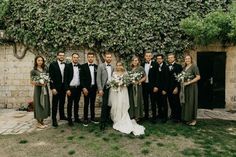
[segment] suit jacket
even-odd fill
[[[99,65],[97,71],[97,78],[96,78],[98,90],[103,90],[103,89],[105,86],[107,82],[108,78],[108,74],[106,68],[106,63],[103,63]],[[111,65],[111,70],[113,73],[114,69]]]
[[[50,89],[56,89],[57,91],[60,90],[64,89],[64,87],[62,81],[62,75],[60,69],[60,68],[57,61],[55,61],[51,63],[49,67],[49,75],[51,80],[50,83]],[[64,72],[65,74],[65,70],[64,68]],[[66,65],[65,66],[66,68]]]
[[[91,87],[92,83],[92,79],[88,63],[86,63],[81,66],[81,70],[80,75],[81,73],[80,77],[81,79],[80,78],[81,83],[81,87],[84,88],[90,89],[89,88]],[[94,82],[96,87],[97,84],[96,82],[97,68],[98,67],[95,63],[94,65]]]
[[[156,87],[156,77],[157,67],[157,63],[155,61],[151,61],[151,66],[149,70],[148,76],[148,80],[152,87]],[[145,71],[145,63],[144,63],[140,65],[144,66],[143,67]],[[145,82],[146,81],[142,82],[145,83]]]
[[[156,81],[156,85],[159,90],[159,91],[163,91],[163,90],[167,92],[168,88],[168,71],[169,73],[168,67],[164,61],[161,67],[161,69],[159,63],[157,67]]]
[[[65,89],[68,90],[70,85],[70,83],[73,78],[74,72],[73,68],[73,64],[71,63],[70,63],[66,65],[65,70],[64,76],[65,80],[64,83],[65,81]],[[81,70],[81,66],[82,65],[78,64],[79,74],[79,79],[81,76],[80,72]]]
[[[181,72],[183,69],[181,65],[176,63],[173,64],[173,68],[171,71],[168,66],[168,74],[169,72],[168,76],[169,78],[168,80],[169,84],[168,88],[170,92],[171,91],[172,92],[177,86],[180,90],[180,83],[176,80],[175,75],[176,73],[176,75],[180,73],[181,73]]]

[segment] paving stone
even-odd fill
[[[34,119],[33,112],[17,111],[13,109],[0,109],[0,135],[15,134],[20,134],[35,131],[46,130],[44,129],[40,129],[36,128],[36,123],[38,122]],[[232,120],[236,121],[236,113],[232,113],[228,112],[224,109],[217,109],[211,110],[203,109],[199,109],[198,112],[198,119],[217,119]],[[45,122],[49,127],[47,128],[51,128],[51,119],[50,117],[46,119],[45,118]],[[65,124],[68,122],[66,121],[62,121],[58,120],[58,124],[60,125]],[[96,116],[99,117],[100,115],[100,108],[96,110]],[[80,117],[82,120],[83,111],[81,108],[80,113]],[[24,116],[19,116],[22,115]]]

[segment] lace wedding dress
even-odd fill
[[[123,86],[120,86],[116,89],[110,89],[109,98],[109,106],[111,106],[111,118],[113,122],[113,128],[123,133],[130,134],[131,132],[135,135],[140,135],[144,134],[144,130],[146,129],[142,126],[138,124],[137,124],[135,120],[131,120],[128,112],[129,106],[130,108],[129,101],[128,91],[127,87]],[[112,77],[114,78],[118,77],[122,77],[124,76],[120,76],[114,72]]]

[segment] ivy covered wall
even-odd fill
[[[69,47],[81,47],[94,49],[97,52],[103,52],[107,50],[116,52],[123,57],[133,53],[142,54],[145,49],[150,49],[156,52],[166,53],[173,52],[181,53],[187,47],[191,47],[192,43],[192,38],[186,35],[180,27],[179,24],[181,20],[195,13],[202,17],[210,12],[220,8],[227,11],[227,6],[230,2],[227,0],[179,0],[175,1],[167,0],[121,0],[117,1],[105,0],[3,0],[2,3],[6,9],[2,10],[0,18],[2,28],[6,29],[6,34],[10,40],[23,43],[28,46],[42,53],[52,52],[53,53],[60,49],[65,49]]]

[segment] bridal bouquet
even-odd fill
[[[40,73],[40,75],[38,76],[34,76],[33,75],[32,80],[36,82],[36,83],[43,84],[50,82],[50,79],[48,74],[46,73]]]
[[[190,80],[194,78],[194,76],[187,72],[183,71],[182,72],[178,74],[179,75],[174,74],[177,81],[180,82],[184,82]]]
[[[112,89],[117,91],[119,87],[125,87],[129,85],[130,83],[130,78],[128,74],[126,74],[122,76],[114,76],[112,77],[110,83],[109,81],[109,85]]]
[[[140,80],[143,76],[143,72],[134,72],[130,71],[129,73],[130,81],[131,83],[135,83]]]

